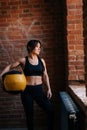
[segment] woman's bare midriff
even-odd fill
[[[42,84],[42,77],[40,76],[26,76],[26,79],[27,85],[37,85]]]

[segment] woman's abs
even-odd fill
[[[26,76],[26,85],[37,85],[42,84],[42,77],[40,76]]]

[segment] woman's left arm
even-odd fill
[[[44,60],[42,59],[41,59],[43,63],[44,67],[43,80],[44,84],[45,83],[47,87],[47,96],[49,99],[53,96],[52,95],[50,84],[49,77],[47,71],[46,64]]]

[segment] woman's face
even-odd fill
[[[36,46],[32,52],[33,53],[37,55],[39,55],[41,50],[41,46],[39,42],[38,42]]]

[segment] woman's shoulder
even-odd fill
[[[25,64],[25,57],[22,58],[21,59],[20,57],[19,62],[23,64],[24,62]]]
[[[45,62],[43,58],[40,58],[42,62]]]
[[[42,58],[39,59],[42,61],[43,65],[45,65],[46,64],[44,59]]]
[[[20,58],[19,61],[24,61],[29,57],[27,56]]]

